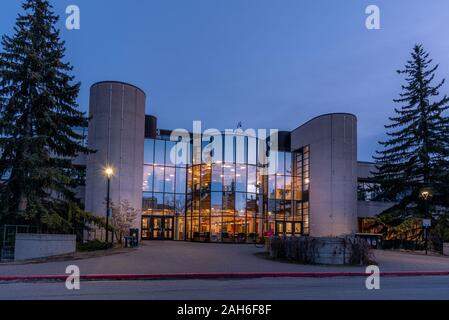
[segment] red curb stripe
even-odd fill
[[[190,273],[168,274],[115,274],[81,275],[80,279],[86,281],[102,281],[113,280],[117,281],[138,280],[178,280],[211,279],[249,279],[275,277],[279,277],[304,278],[309,277],[316,278],[339,277],[365,277],[370,275],[364,272],[262,272],[258,273],[248,272],[241,272],[237,273]],[[39,281],[65,281],[69,275],[36,275],[32,276],[0,276],[0,282]],[[400,272],[381,272],[379,276],[388,277],[402,277],[425,276],[449,276],[449,271],[404,271]]]

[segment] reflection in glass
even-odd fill
[[[286,152],[288,153],[285,153],[285,175],[291,175],[293,174],[292,169],[292,154],[290,152]]]
[[[150,212],[151,210],[151,215],[158,215],[162,216],[164,213],[164,194],[162,193],[154,193],[150,203],[151,205]]]
[[[236,216],[235,219],[235,232],[236,242],[237,242],[241,243],[246,242],[246,218],[244,217]]]
[[[157,192],[162,192],[164,191],[164,187],[165,177],[164,178],[165,168],[162,166],[155,166],[154,169],[154,191]]]
[[[164,206],[165,212],[164,210],[165,215],[171,215],[169,216],[175,215],[175,198],[174,194],[165,193],[164,200]]]
[[[200,215],[204,217],[206,216],[206,217],[210,216],[211,200],[211,195],[210,193],[202,192],[201,196],[200,205],[201,210],[200,211]]]
[[[228,164],[228,163],[223,166],[223,189],[224,191],[228,191],[230,192],[235,191],[235,165],[233,164]]]
[[[220,164],[213,164],[212,167],[212,175],[211,190],[214,191],[220,191],[220,193],[223,189],[223,185],[222,183],[223,177],[223,166]]]
[[[220,216],[212,216],[211,219],[211,242],[221,242],[222,228],[222,217]]]
[[[170,141],[166,141],[166,145],[165,160],[165,164],[171,166],[175,166],[177,162],[176,155],[176,142]]]
[[[175,214],[179,216],[184,216],[185,214],[186,199],[185,195],[177,194],[175,197]]]
[[[223,216],[222,231],[222,241],[225,242],[234,242],[234,235],[235,231],[234,224],[234,216]]]
[[[292,198],[292,178],[289,176],[285,176],[285,184],[284,191],[285,199],[287,200],[291,200]]]
[[[231,192],[224,192],[223,195],[223,214],[226,215],[234,215],[235,209],[235,193]]]
[[[211,209],[212,215],[221,215],[222,211],[222,192],[212,192],[211,195]]]
[[[186,179],[187,169],[185,168],[176,168],[176,190],[175,188],[176,193],[181,194],[185,194],[186,190],[186,186],[187,184]]]
[[[284,176],[278,175],[276,177],[276,199],[282,199],[284,198],[285,186],[285,180]]]
[[[251,165],[248,166],[247,181],[247,192],[252,193],[256,193],[258,192],[257,183],[257,176],[256,167]]]
[[[236,191],[239,192],[246,192],[247,190],[247,183],[246,179],[247,173],[247,168],[245,165],[241,165],[237,164],[236,167]]]
[[[169,193],[174,193],[175,189],[175,168],[173,167],[165,167],[165,187],[164,192]]]
[[[151,165],[146,165],[144,166],[143,175],[143,191],[145,192],[149,192],[153,191],[153,166]]]
[[[144,146],[144,164],[153,164],[154,162],[154,140],[152,139],[145,139]]]
[[[201,188],[202,192],[205,192],[210,190],[211,184],[211,165],[209,164],[207,165],[201,165]]]
[[[278,152],[277,155],[277,159],[276,163],[277,165],[277,169],[276,173],[282,175],[286,174],[285,173],[285,152]]]
[[[246,214],[246,193],[236,193],[235,196],[236,199],[235,204],[236,215],[239,216],[243,216],[243,218]]]
[[[309,212],[308,203],[310,178],[309,169],[309,153],[308,148],[293,153],[285,152],[278,152],[277,174],[265,175],[261,167],[256,165],[258,146],[250,142],[258,140],[245,137],[241,154],[237,152],[239,138],[231,137],[226,147],[228,162],[222,162],[222,158],[215,158],[213,163],[206,164],[199,161],[197,165],[191,165],[187,155],[193,147],[191,143],[184,148],[179,147],[181,143],[149,139],[145,139],[145,162],[143,177],[143,193],[142,214],[149,216],[171,216],[175,228],[171,231],[175,240],[184,240],[221,242],[253,242],[271,231],[286,235],[307,235],[309,231]],[[175,152],[171,152],[174,146],[178,147]],[[151,232],[148,228],[142,234]]]
[[[165,164],[165,141],[161,140],[155,140],[155,159],[154,163],[156,164],[163,165]]]
[[[248,214],[255,214],[257,210],[257,198],[256,194],[252,194],[248,193],[247,195],[246,204],[246,209]]]
[[[276,189],[275,191],[276,176],[272,175],[271,175],[269,176],[268,177],[268,197],[271,199],[275,199],[276,194],[275,193]]]

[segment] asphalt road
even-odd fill
[[[138,274],[163,273],[192,273],[215,272],[365,272],[365,267],[354,266],[302,265],[269,260],[258,257],[256,253],[264,252],[264,249],[259,249],[252,245],[236,245],[177,242],[146,242],[136,250],[124,251],[120,253],[79,260],[53,261],[42,263],[20,264],[0,264],[0,276],[37,275],[64,275],[67,265],[76,265],[80,268],[81,274]],[[449,257],[433,256],[386,251],[375,251],[375,257],[382,272],[393,271],[449,271]]]
[[[80,290],[74,291],[67,290],[64,283],[18,283],[0,284],[0,299],[31,299],[35,300],[44,299],[67,300],[112,300],[116,299],[149,300],[190,300],[194,299],[207,300],[223,300],[227,299],[238,300],[248,299],[255,300],[333,300],[360,299],[365,300],[420,299],[445,300],[449,299],[449,277],[385,277],[381,279],[380,290],[367,290],[365,286],[365,278],[360,277],[354,278],[269,278],[242,280],[195,280],[173,281],[139,281],[117,282],[82,282]]]

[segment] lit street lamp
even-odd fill
[[[429,210],[429,200],[432,198],[433,194],[432,189],[429,187],[423,187],[420,191],[420,197],[424,200],[425,204],[425,219],[423,219],[423,226],[425,234],[425,253],[427,256],[428,250],[428,230],[431,225],[431,218]]]
[[[110,186],[111,178],[113,177],[114,173],[114,171],[112,167],[109,166],[104,169],[104,175],[106,176],[107,180],[107,196],[106,200],[107,204],[106,219],[106,243],[110,242],[109,241],[109,217],[111,212],[110,205]]]

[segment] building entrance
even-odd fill
[[[152,216],[147,216],[142,218],[142,240],[173,240],[174,232],[174,217]]]

